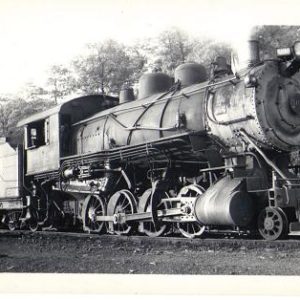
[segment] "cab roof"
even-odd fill
[[[118,98],[110,96],[99,94],[84,96],[72,99],[47,110],[34,114],[22,120],[17,123],[17,127],[21,127],[41,120],[45,119],[50,116],[56,114],[63,113],[64,111],[77,106],[81,106],[82,104],[87,105],[87,103],[94,103],[100,110],[101,108],[105,109],[109,107],[112,107],[118,104]]]

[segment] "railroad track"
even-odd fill
[[[222,247],[240,250],[261,248],[277,250],[288,249],[298,249],[300,246],[300,236],[294,236],[284,240],[268,241],[254,238],[236,237],[232,238],[230,237],[224,238],[223,236],[215,237],[208,236],[204,238],[189,239],[181,237],[168,236],[151,238],[147,236],[121,236],[105,234],[101,235],[97,234],[91,234],[79,232],[46,231],[31,232],[22,230],[12,231],[2,229],[0,232],[0,237],[6,237],[17,238],[21,237],[28,238],[42,237],[64,238],[62,237],[73,239],[90,239],[113,243],[124,242],[138,244],[149,244],[162,245],[187,246],[194,248],[205,248],[209,249]]]

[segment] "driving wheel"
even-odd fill
[[[118,235],[126,235],[130,233],[134,228],[134,224],[129,222],[123,221],[118,218],[128,214],[136,213],[137,209],[137,202],[135,198],[131,192],[127,190],[120,190],[111,196],[108,203],[107,210],[107,216],[116,216],[117,219],[116,222],[109,222],[109,231]]]
[[[203,234],[205,230],[205,226],[202,225],[197,222],[193,221],[191,222],[179,222],[177,223],[177,227],[182,235],[185,237],[190,238],[194,238]],[[184,186],[179,192],[178,197],[196,197],[200,195],[205,191],[203,187],[199,186],[200,185],[190,184],[192,185]]]
[[[170,230],[170,224],[159,222],[158,221],[155,225],[153,221],[145,221],[141,222],[143,226],[143,231],[147,236],[152,237],[157,237],[161,236],[165,233]],[[151,211],[151,207],[150,203],[151,199],[152,189],[150,188],[144,192],[140,200],[141,205],[139,210],[142,212],[149,212]],[[162,201],[157,206],[157,210],[163,210],[169,208],[168,202]],[[166,193],[166,197],[168,196]]]
[[[96,217],[100,216],[104,216],[106,212],[106,207],[104,199],[100,196],[98,195],[92,194],[88,196],[87,196],[84,203],[83,212],[83,227],[84,231],[94,233],[100,233],[105,226],[104,227],[105,223],[104,221],[98,221],[97,222]]]

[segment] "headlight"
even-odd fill
[[[294,47],[294,53],[297,60],[299,60],[300,58],[300,41],[296,41],[298,42],[295,42]]]

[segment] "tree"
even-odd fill
[[[139,48],[135,46],[131,46],[126,48],[126,53],[129,55],[130,59],[130,64],[127,66],[129,75],[128,81],[132,83],[133,82],[137,81],[140,77],[145,71],[145,66],[147,61],[147,57],[141,52]]]
[[[217,56],[225,56],[229,60],[230,58],[231,48],[228,44],[215,41],[215,40],[202,37],[198,38],[192,37],[185,32],[175,27],[169,29],[164,31],[155,38],[153,39],[146,39],[139,44],[140,52],[144,52],[148,60],[148,66],[150,70],[157,69],[162,71],[172,76],[176,67],[185,62],[197,62],[202,64],[206,67],[209,68],[212,62],[214,62]]]
[[[133,48],[127,48],[123,45],[113,40],[108,40],[102,43],[90,44],[88,46],[88,53],[76,59],[73,63],[76,74],[76,88],[86,94],[97,93],[107,94],[110,93],[114,94],[119,92],[121,86],[124,81],[135,79],[135,74],[143,67],[144,61],[142,56]]]
[[[28,82],[21,93],[21,98],[27,101],[33,101],[42,100],[46,101],[49,99],[48,92],[44,87],[38,86],[32,82]]]
[[[222,43],[212,39],[202,39],[195,42],[193,50],[191,52],[188,57],[189,60],[198,62],[198,63],[202,64],[208,69],[210,68],[212,63],[216,61],[216,57],[221,56],[225,57],[229,63],[230,61],[230,57],[232,49],[230,45],[223,42]]]
[[[152,62],[153,65],[159,65],[162,70],[163,71],[171,75],[176,67],[180,64],[187,61],[189,55],[192,51],[195,41],[190,38],[185,32],[175,27],[169,29],[164,31],[157,37],[156,41],[152,42],[152,49],[149,47],[151,51],[155,54],[155,58]]]
[[[47,80],[48,90],[48,94],[53,101],[57,104],[60,100],[62,100],[73,92],[75,88],[75,78],[71,71],[68,67],[61,65],[54,65],[49,69],[50,75]]]
[[[1,136],[7,136],[8,131],[9,127],[10,116],[12,112],[12,111],[9,107],[9,99],[7,98],[1,97],[0,100],[0,132]]]
[[[24,111],[24,106],[26,102],[19,98],[0,97],[0,136],[8,137],[9,139],[14,145],[22,143],[22,133],[24,131],[16,127],[17,123],[20,119]]]
[[[37,99],[30,101],[26,101],[22,98],[6,97],[0,97],[0,136],[8,137],[12,144],[16,145],[21,143],[23,139],[23,129],[17,127],[17,122],[35,113],[43,111],[48,109],[54,105],[54,101],[45,101],[42,99]]]

